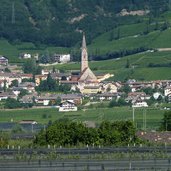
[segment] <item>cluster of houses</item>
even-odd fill
[[[34,82],[30,82],[30,80],[33,80],[33,74],[27,74],[10,72],[0,72],[0,101],[9,98],[13,98],[18,99],[21,91],[26,90],[27,94],[21,97],[20,97],[19,101],[26,104],[31,103],[38,106],[42,106],[55,105],[58,98],[62,101],[59,106],[59,111],[77,111],[77,106],[82,104],[82,100],[85,98],[89,98],[90,101],[109,101],[113,99],[117,100],[122,97],[127,102],[131,103],[132,107],[148,107],[147,101],[152,97],[157,100],[160,97],[167,98],[168,102],[171,102],[171,80],[167,80],[149,81],[139,82],[135,80],[130,80],[125,83],[109,81],[105,80],[113,76],[109,73],[105,74],[93,73],[88,65],[88,56],[86,44],[85,35],[83,35],[82,47],[81,60],[81,68],[80,72],[69,73],[65,73],[53,72],[49,70],[42,70],[42,74],[34,76]],[[60,84],[69,84],[71,88],[72,93],[68,94],[62,94],[53,93],[55,94],[45,93],[40,94],[36,91],[36,87],[40,85],[41,81],[46,80],[48,76],[49,73],[54,80],[58,80]],[[70,59],[70,55],[56,55],[56,59],[59,60],[63,59],[67,61]],[[158,90],[151,95],[147,94],[141,90],[149,88]],[[0,65],[8,65],[7,60],[6,63],[4,57],[0,57]],[[125,85],[129,86],[130,90],[127,94],[121,90]],[[25,58],[30,58],[27,54]],[[163,91],[158,91],[159,89]]]
[[[56,63],[67,63],[71,61],[71,55],[69,54],[59,54],[55,53],[51,58],[53,58],[53,62]],[[20,59],[29,59],[33,58],[37,60],[38,62],[39,58],[40,58],[38,53],[34,54],[26,53],[21,53],[19,56]]]
[[[41,75],[35,75],[35,82],[30,82],[22,80],[29,80],[33,79],[33,74],[13,73],[0,73],[0,100],[4,100],[8,98],[13,98],[18,99],[19,94],[23,90],[27,90],[28,93],[18,100],[22,103],[33,103],[38,106],[46,106],[55,104],[56,101],[59,97],[62,101],[60,111],[77,111],[77,106],[82,104],[83,99],[88,97],[90,101],[109,101],[113,99],[119,99],[120,97],[124,97],[126,102],[131,102],[132,107],[148,107],[147,101],[152,97],[141,90],[149,87],[153,89],[157,87],[159,89],[163,90],[163,93],[159,92],[154,92],[152,96],[154,99],[158,99],[160,95],[164,98],[166,97],[171,103],[171,80],[150,81],[146,82],[139,82],[134,80],[130,80],[126,83],[107,81],[104,80],[100,82],[95,87],[91,82],[88,87],[86,82],[86,86],[84,87],[84,91],[80,91],[80,93],[74,93],[75,87],[78,86],[78,82],[72,80],[72,73],[51,73],[51,77],[56,80],[58,80],[63,84],[71,84],[71,89],[73,93],[69,94],[52,94],[48,93],[38,94],[36,91],[36,87],[40,84],[41,80],[46,80],[49,73],[48,71],[43,71]],[[125,84],[126,84],[130,87],[130,91],[126,97],[124,92],[120,91]],[[17,81],[17,85],[14,86],[12,85],[14,80]],[[4,92],[5,85],[8,90]]]

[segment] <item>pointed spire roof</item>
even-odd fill
[[[85,33],[83,31],[83,36],[82,45],[82,49],[86,49],[87,48],[86,45]]]

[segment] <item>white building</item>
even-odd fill
[[[60,104],[59,111],[59,112],[63,112],[76,111],[78,110],[77,107],[73,101],[68,101],[70,100],[66,101]]]
[[[71,58],[70,54],[54,54],[54,58],[55,62],[61,63],[65,63],[70,62]]]
[[[171,86],[169,86],[164,89],[164,95],[167,97],[170,93],[171,95]]]
[[[24,53],[20,55],[20,58],[25,59],[31,59],[31,54],[27,53]]]
[[[137,108],[140,107],[148,107],[148,106],[147,102],[143,101],[136,101],[138,102],[134,102],[132,106],[133,107]]]
[[[0,56],[0,65],[4,65],[7,66],[8,64],[8,59],[2,56]]]

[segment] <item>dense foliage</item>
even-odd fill
[[[30,41],[35,43],[38,48],[41,43],[48,44],[52,44],[60,46],[71,46],[77,43],[81,38],[80,30],[84,30],[88,34],[87,37],[89,43],[92,39],[92,38],[113,28],[120,24],[127,22],[134,22],[133,18],[139,20],[137,16],[132,17],[127,17],[123,18],[116,15],[124,8],[128,10],[148,9],[151,11],[151,15],[158,16],[162,12],[167,10],[169,5],[169,0],[112,0],[93,0],[89,1],[85,0],[69,0],[71,1],[63,0],[20,0],[1,0],[0,5],[0,36],[8,39],[14,42],[26,41]]]
[[[161,128],[160,129],[164,131],[171,131],[171,111],[168,111],[164,113],[163,121],[161,125]]]
[[[26,104],[28,103],[22,103],[18,100],[11,98],[7,98],[7,99],[4,104],[4,108],[10,109],[21,108],[28,108],[33,106],[33,104],[31,103]]]
[[[23,69],[24,73],[32,73],[33,75],[37,74],[41,74],[41,72],[42,68],[35,63],[37,62],[33,59],[30,60],[30,59],[26,61],[23,65]]]
[[[66,84],[59,84],[59,81],[53,79],[50,74],[48,74],[47,79],[40,82],[40,85],[37,87],[36,88],[37,91],[46,91],[53,92],[55,91],[62,92],[66,93],[70,91],[71,87],[70,85]]]
[[[90,128],[86,127],[83,123],[79,122],[74,122],[63,120],[65,121],[56,121],[45,130],[43,130],[37,135],[35,141],[33,142],[37,145],[42,145],[40,146],[49,145],[60,145],[64,146],[71,145],[93,145],[102,145],[106,146],[111,145],[126,145],[129,143],[134,143],[137,139],[135,133],[135,128],[132,122],[128,121],[121,121],[111,122],[105,121],[100,124],[98,128]]]

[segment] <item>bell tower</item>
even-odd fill
[[[83,33],[82,47],[81,50],[82,48],[81,57],[81,74],[87,67],[88,69],[88,54],[86,44],[85,33]]]

